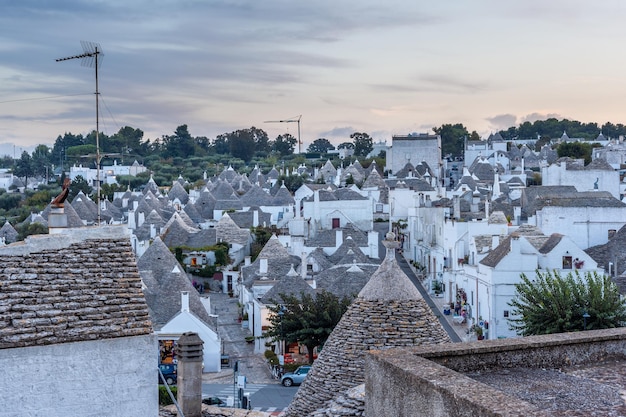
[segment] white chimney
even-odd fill
[[[267,274],[268,272],[268,259],[266,258],[260,258],[260,271],[259,269],[260,274]]]
[[[259,215],[258,210],[254,210],[253,213],[253,219],[252,224],[253,222],[253,227],[257,227],[259,224]]]
[[[128,213],[128,228],[133,230],[136,229],[136,221],[135,214],[134,210],[129,210]]]
[[[249,266],[251,263],[251,256],[245,256],[244,259],[244,266]]]
[[[181,312],[189,312],[189,292],[187,291],[182,291],[181,294]]]
[[[306,279],[307,275],[307,266],[308,268],[307,261],[307,256],[306,252],[302,252],[301,255],[301,263],[300,265],[301,269],[300,274],[303,279]]]
[[[336,238],[335,247],[338,248],[340,247],[343,242],[343,231],[340,229],[336,229]]]
[[[145,219],[145,212],[139,212],[137,215],[137,226],[139,227],[144,223]]]

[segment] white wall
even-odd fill
[[[204,365],[203,372],[221,372],[221,340],[217,334],[203,323],[191,313],[187,312],[181,312],[163,327],[157,334],[161,340],[177,340],[184,332],[196,332],[203,342],[203,361]]]
[[[535,225],[547,235],[554,233],[566,233],[580,248],[585,249],[593,246],[608,243],[608,230],[619,230],[626,222],[626,207],[572,207],[546,206],[536,213],[535,217],[529,218],[528,222]]]
[[[3,370],[3,376],[0,380],[0,395],[2,399],[0,417],[12,417],[35,416],[57,417],[79,416],[84,417],[131,416],[158,417],[158,394],[157,385],[158,347],[155,335],[142,336],[60,344],[24,348],[0,349],[0,366]]]
[[[597,190],[610,192],[615,198],[620,199],[620,190],[619,192],[620,177],[618,171],[579,169],[581,170],[572,169],[568,170],[565,163],[554,164],[541,168],[542,182],[543,186],[562,185],[567,185],[576,187],[577,191],[581,192],[594,190],[597,181]]]
[[[373,229],[373,217],[372,202],[369,200],[336,200],[332,201],[305,201],[303,204],[303,217],[315,220],[321,229],[332,229],[332,218],[340,218],[340,227],[344,227],[348,223],[352,223],[359,229],[363,231],[368,231]],[[318,205],[316,210],[315,204]]]

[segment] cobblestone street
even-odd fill
[[[252,335],[248,329],[243,329],[238,320],[238,312],[237,299],[222,293],[209,293],[211,304],[211,313],[218,316],[218,330],[222,340],[222,353],[230,356],[231,367],[222,369],[219,373],[203,373],[203,381],[215,383],[231,383],[233,378],[233,368],[235,361],[239,361],[239,374],[246,376],[248,383],[279,383],[272,378],[263,354],[254,354],[254,344],[246,342],[245,337]]]

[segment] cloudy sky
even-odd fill
[[[272,139],[284,132],[297,136],[297,123],[264,123],[301,115],[301,136],[304,146],[322,136],[337,144],[356,131],[369,133],[375,140],[389,140],[393,134],[430,131],[433,126],[459,122],[485,136],[495,130],[551,116],[589,122],[626,123],[625,37],[626,2],[619,0],[520,0],[516,1],[334,0],[291,1],[283,0],[21,0],[2,4],[0,19],[0,144],[20,149],[40,143],[51,144],[63,132],[87,133],[95,128],[94,69],[82,66],[79,60],[58,62],[54,59],[82,53],[80,40],[99,42],[104,53],[100,69],[101,131],[111,135],[127,125],[144,130],[148,140],[172,133],[180,124],[188,124],[191,135],[209,137],[253,126],[266,130]]]

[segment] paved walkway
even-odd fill
[[[431,308],[450,337],[453,342],[467,342],[472,340],[473,335],[468,334],[468,325],[460,324],[453,318],[453,310],[449,316],[443,313],[445,305],[450,306],[443,297],[433,297],[424,287],[421,280],[417,275],[405,257],[401,254],[396,254],[396,259],[401,268],[411,280],[422,295],[427,303]]]
[[[218,315],[218,331],[222,339],[222,353],[230,356],[231,367],[222,369],[219,373],[203,373],[203,382],[212,383],[233,383],[233,368],[235,361],[239,361],[239,375],[246,375],[247,382],[256,384],[277,383],[279,382],[271,378],[270,372],[263,354],[254,352],[254,345],[245,341],[245,337],[253,334],[247,329],[243,329],[238,320],[238,299],[230,297],[226,294],[218,293],[210,293],[211,307],[211,313]]]

